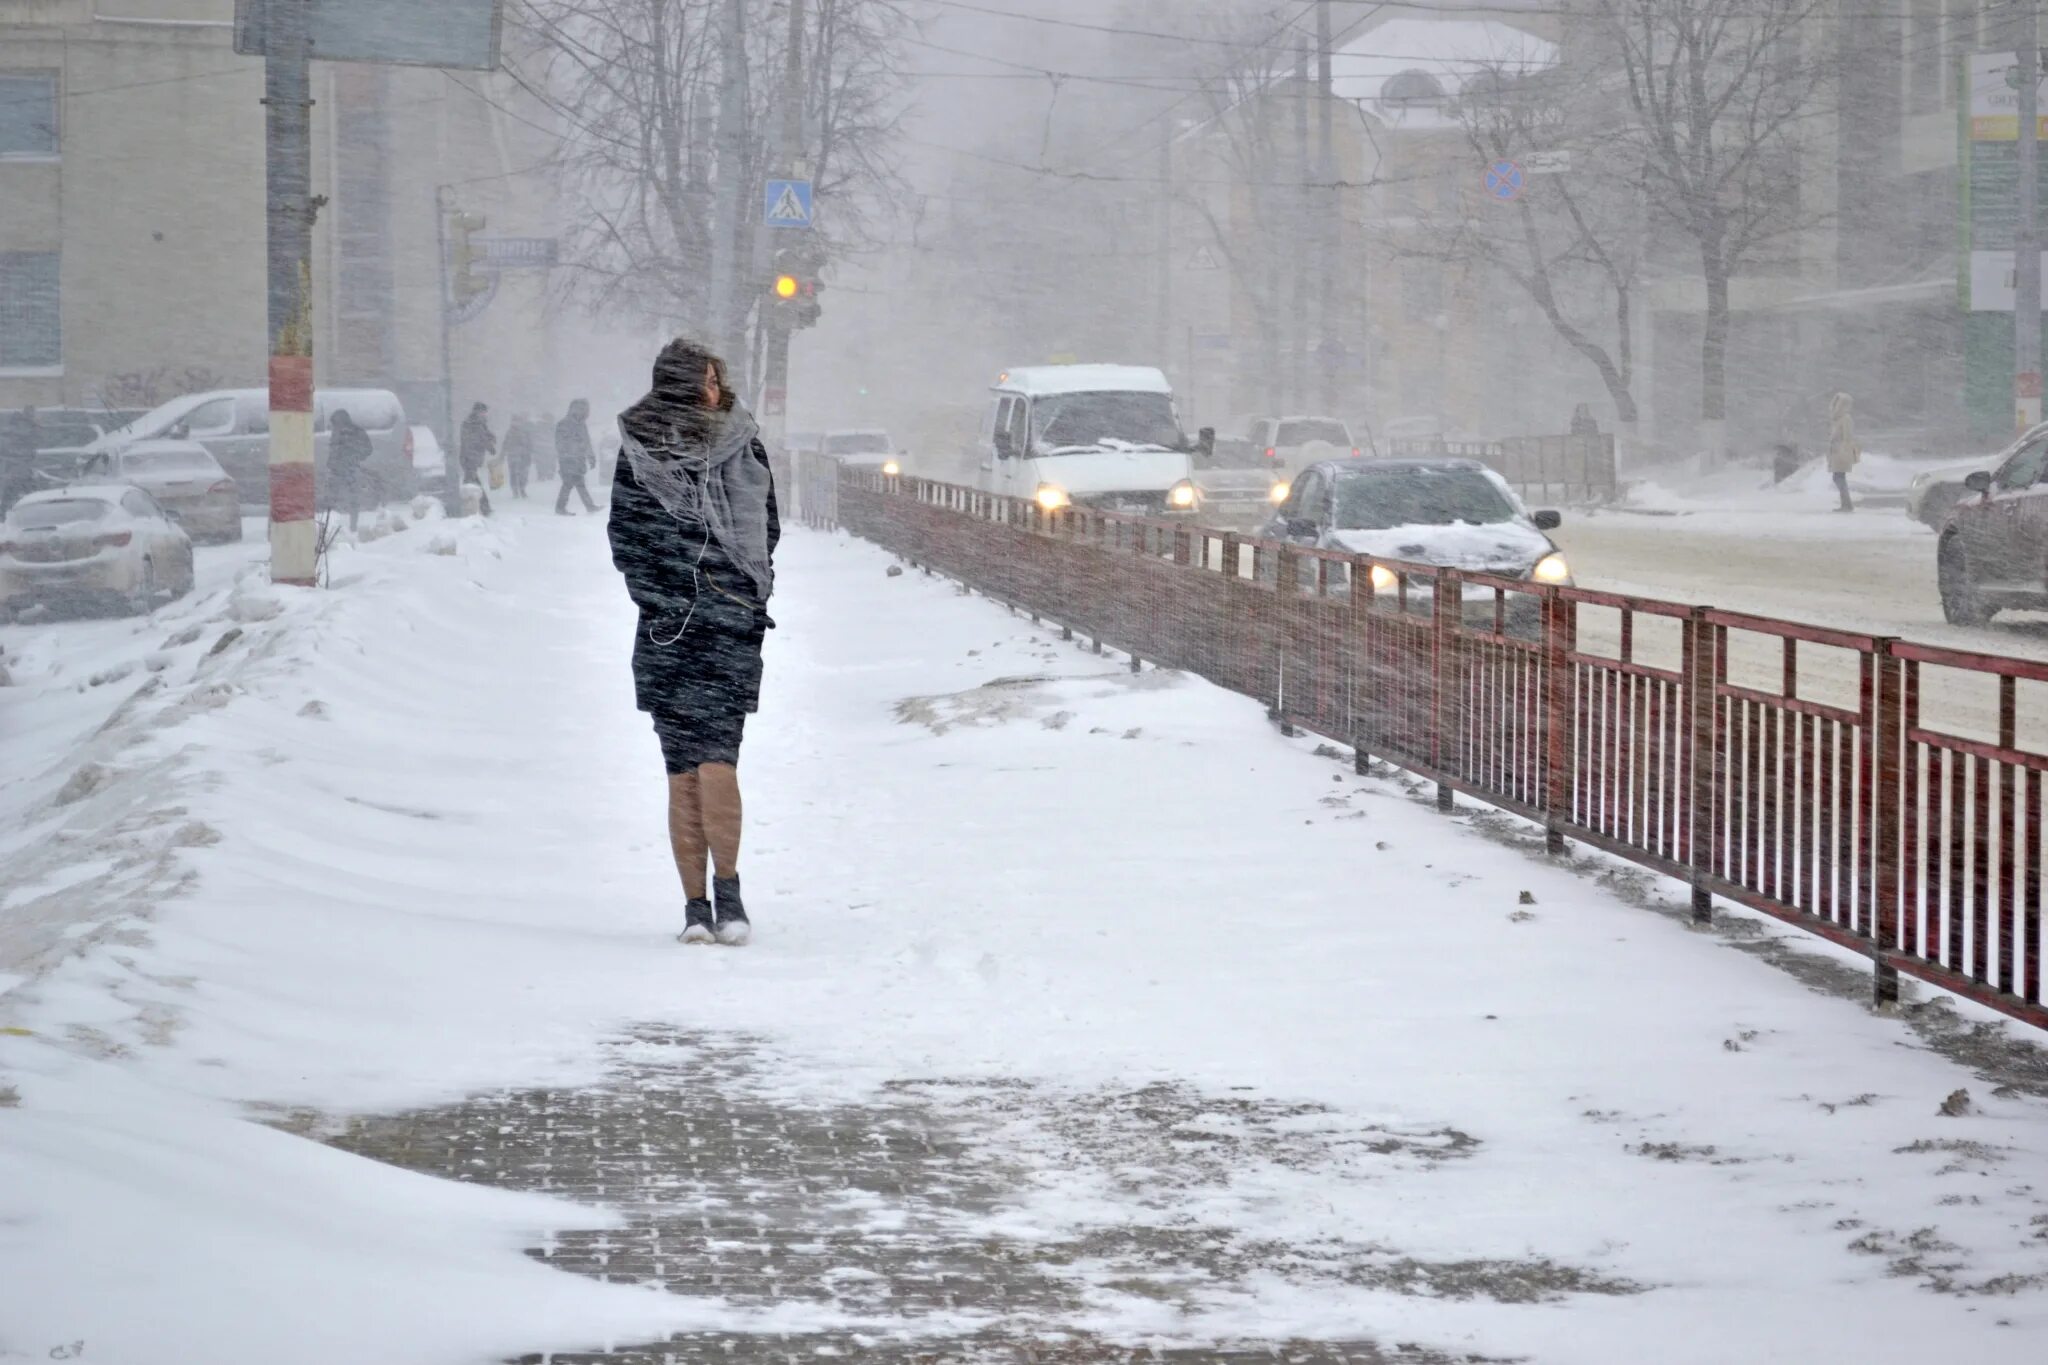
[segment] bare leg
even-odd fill
[[[699,771],[704,840],[708,844],[717,878],[737,877],[742,825],[742,801],[735,766],[727,764],[704,764]]]
[[[705,824],[700,795],[699,772],[669,775],[669,831],[673,855],[688,899],[701,900],[707,897]]]

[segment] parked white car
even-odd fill
[[[247,505],[262,507],[268,505],[269,398],[267,389],[253,388],[188,394],[163,404],[83,447],[88,454],[119,450],[144,440],[167,439],[196,442],[214,456],[234,482]],[[374,502],[410,498],[419,486],[413,464],[413,436],[400,399],[388,389],[321,390],[315,393],[315,462],[324,472],[329,444],[329,423],[334,412],[345,409],[370,437],[372,452],[367,468]]]
[[[0,525],[0,606],[17,613],[38,605],[56,607],[115,602],[136,613],[151,611],[161,596],[180,597],[194,586],[193,546],[189,535],[148,493],[127,484],[82,484],[30,494],[19,501]]]
[[[80,478],[135,485],[150,495],[166,511],[172,513],[191,536],[225,542],[241,540],[243,533],[239,494],[236,485],[206,448],[190,441],[144,440],[117,451],[107,451],[86,457]]]

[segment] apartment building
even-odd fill
[[[263,63],[232,51],[233,0],[0,0],[0,406],[142,406],[199,388],[263,383],[266,359]],[[554,369],[545,271],[505,271],[486,310],[452,328],[446,368],[441,335],[442,261],[438,204],[488,216],[491,236],[553,236],[551,183],[530,169],[549,151],[547,114],[503,76],[335,63],[314,63],[313,190],[326,199],[313,233],[319,383],[394,387],[418,420],[439,420],[451,371],[456,402],[481,397],[497,406],[545,392]]]

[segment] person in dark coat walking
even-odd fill
[[[534,422],[524,414],[515,414],[509,424],[503,447],[508,467],[512,494],[517,499],[525,499],[534,461]]]
[[[598,510],[585,483],[586,475],[595,467],[595,455],[590,439],[587,425],[589,405],[585,399],[576,399],[555,429],[555,443],[561,481],[555,507],[556,514],[571,515],[568,502],[572,489],[580,498],[586,511],[593,513]]]
[[[615,477],[609,522],[612,556],[638,612],[633,663],[638,708],[650,714],[668,773],[670,839],[687,902],[682,942],[743,944],[752,930],[741,896],[738,865],[743,812],[736,767],[746,718],[759,708],[763,649],[780,523],[767,457],[752,416],[736,404],[721,359],[680,338],[664,348],[655,363],[652,391],[620,418],[622,453]],[[706,853],[714,873],[707,889]]]
[[[364,492],[363,483],[366,467],[372,452],[369,434],[354,421],[350,413],[342,408],[332,416],[328,469],[335,490],[334,505],[347,508],[350,532],[356,531]]]
[[[478,401],[462,425],[459,446],[460,467],[464,483],[475,483],[480,490],[479,508],[484,516],[493,515],[484,481],[483,467],[486,460],[496,452],[496,440],[488,425],[488,409],[486,404]]]

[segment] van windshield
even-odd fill
[[[1179,449],[1185,444],[1169,395],[1151,392],[1085,392],[1048,395],[1034,401],[1035,444],[1041,454],[1095,448],[1107,442],[1163,449]]]

